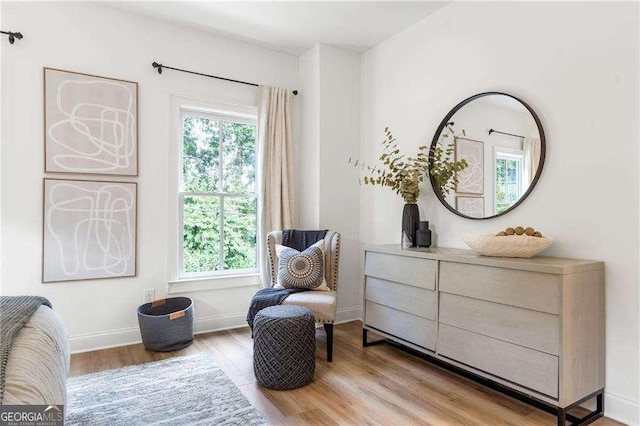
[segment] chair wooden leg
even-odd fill
[[[327,360],[328,362],[332,362],[333,350],[333,324],[331,323],[324,323],[325,333],[326,331],[327,345]]]

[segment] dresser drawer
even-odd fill
[[[467,331],[441,323],[439,327],[438,344],[438,354],[467,365],[555,398],[558,398],[558,357]]]
[[[560,275],[468,264],[449,262],[440,262],[439,287],[440,291],[539,311],[554,314],[559,314],[560,296],[560,290],[562,279]]]
[[[560,339],[560,330],[559,317],[556,315],[470,298],[445,293],[441,293],[440,302],[440,322],[460,328],[554,355],[559,355]]]
[[[385,306],[370,301],[366,301],[365,308],[365,324],[414,344],[433,351],[435,347],[436,325],[433,321]]]
[[[436,317],[437,299],[436,292],[428,289],[401,284],[372,277],[366,277],[366,282],[365,299],[370,301],[415,315],[435,321]]]
[[[366,252],[365,267],[365,275],[371,276],[382,279],[434,290],[436,278],[437,262],[432,260],[372,252]]]

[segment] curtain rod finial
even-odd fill
[[[8,40],[10,44],[14,44],[16,40],[20,40],[23,38],[23,34],[20,32],[4,31],[0,31],[0,33],[8,35]]]
[[[152,64],[153,68],[156,68],[158,72],[158,74],[162,74],[162,64],[158,64],[158,63],[154,61]]]
[[[293,90],[293,94],[296,95],[298,95],[298,90]]]

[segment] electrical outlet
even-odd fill
[[[144,303],[148,303],[154,301],[155,299],[155,289],[145,289],[143,292],[143,301]]]

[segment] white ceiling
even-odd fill
[[[124,10],[191,27],[300,56],[318,42],[363,52],[419,21],[450,2],[447,1],[261,1],[120,1],[106,3]]]

